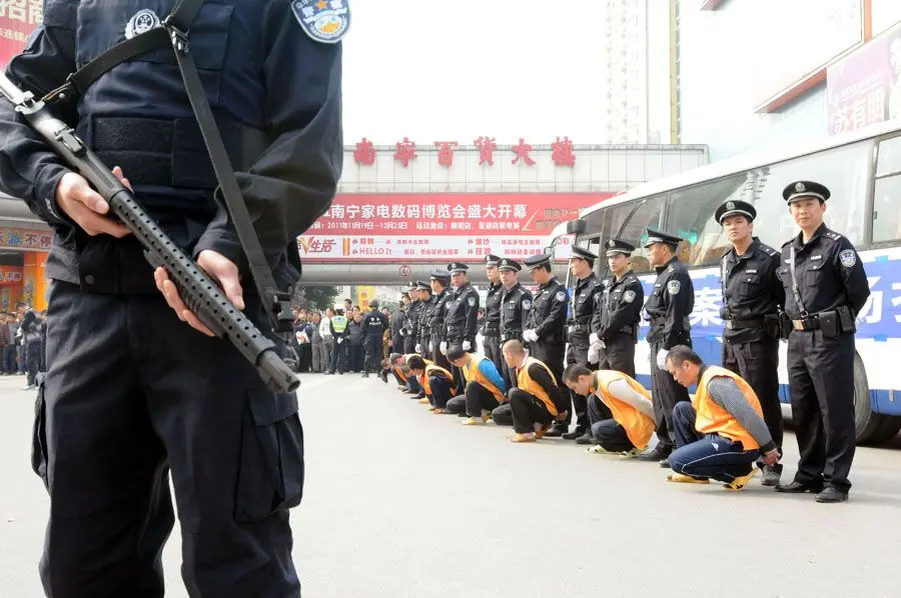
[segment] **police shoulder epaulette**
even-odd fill
[[[841,235],[835,232],[831,231],[825,234],[825,236],[833,240],[839,240],[843,237]]]

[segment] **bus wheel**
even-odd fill
[[[855,431],[857,444],[871,444],[885,442],[887,433],[892,432],[889,438],[894,436],[901,427],[901,419],[876,413],[872,409],[871,399],[865,367],[860,355],[855,352],[854,369],[853,373],[854,379],[854,393]],[[891,427],[895,424],[894,419],[899,420],[892,431]]]

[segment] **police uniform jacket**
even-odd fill
[[[498,337],[500,333],[501,304],[504,288],[501,283],[491,284],[487,292],[485,309],[484,324],[482,332],[483,336],[490,337]]]
[[[469,341],[474,348],[477,329],[479,303],[480,299],[478,293],[469,282],[462,286],[455,289],[447,304],[445,324],[446,335],[443,339],[451,346],[461,346],[464,341]]]
[[[690,341],[690,317],[694,304],[694,294],[693,285],[687,270],[677,257],[673,257],[667,264],[656,268],[658,275],[645,307],[651,327],[646,337],[649,343],[661,343],[663,349],[670,349],[677,345]]]
[[[767,332],[764,316],[775,317],[784,304],[785,290],[777,274],[780,267],[780,252],[762,243],[755,237],[745,254],[739,257],[732,247],[725,253],[721,262],[721,278],[724,298],[720,316],[724,323],[723,337],[735,343],[756,342],[777,336]]]
[[[362,323],[364,336],[368,339],[373,337],[377,337],[381,338],[388,326],[388,318],[377,309],[373,309],[363,317]]]
[[[503,291],[500,324],[502,342],[513,339],[522,341],[522,332],[528,328],[533,301],[531,292],[518,283],[511,288]]]
[[[795,278],[803,305],[810,316],[847,305],[855,318],[864,306],[870,294],[866,273],[854,247],[847,238],[831,230],[823,223],[806,244],[802,242],[802,233],[784,244],[781,249],[782,265],[779,274],[785,290],[785,311],[792,320],[802,320],[802,315],[792,289],[791,252],[794,247],[794,260]]]
[[[567,290],[554,276],[546,284],[540,285],[534,297],[528,329],[533,329],[541,342],[548,342],[565,343],[565,324],[567,316]]]
[[[419,313],[423,306],[423,302],[417,299],[412,301],[405,314],[404,327],[406,336],[412,336],[414,340],[418,342],[418,323]]]
[[[569,323],[570,342],[578,344],[587,345],[591,329],[591,323],[595,307],[596,297],[603,292],[604,286],[594,273],[584,279],[578,279],[572,296],[571,315]]]
[[[428,324],[431,337],[438,336],[438,342],[445,340],[444,335],[446,330],[445,325],[445,321],[449,299],[452,297],[449,289],[445,288],[441,293],[433,297],[428,317]]]
[[[632,270],[628,270],[618,281],[615,277],[605,280],[603,292],[596,295],[594,312],[592,320],[592,330],[601,340],[609,341],[617,334],[627,334],[636,339],[644,298],[644,291],[641,283]]]
[[[189,47],[265,254],[280,284],[290,284],[299,278],[298,236],[327,210],[335,194],[343,163],[341,116],[341,44],[317,43],[301,29],[288,0],[233,0],[229,2],[204,2],[190,26]],[[134,58],[103,74],[80,95],[70,94],[54,109],[109,166],[120,165],[133,187],[138,200],[177,244],[196,256],[202,249],[214,250],[242,266],[242,249],[224,208],[214,198],[217,183],[171,48],[162,48]],[[0,104],[0,128],[5,133],[0,149],[0,189],[22,200],[56,231],[47,266],[47,277],[81,285],[86,291],[114,293],[158,293],[151,270],[135,237],[89,236],[71,222],[56,203],[55,189],[68,167],[50,151],[40,151],[39,138],[5,101]],[[160,23],[176,6],[176,0],[119,0],[115,3],[45,0],[43,22],[29,38],[24,52],[12,59],[6,71],[14,83],[40,97],[64,84],[69,74],[137,30]]]
[[[417,314],[416,337],[416,342],[422,345],[423,351],[427,350],[431,337],[432,331],[430,327],[431,319],[431,314],[435,304],[435,298],[432,294],[428,300],[422,302],[419,310]]]

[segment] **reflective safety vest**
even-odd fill
[[[336,333],[340,334],[344,332],[347,326],[348,322],[347,318],[345,316],[341,316],[335,315],[331,320],[332,325]]]
[[[468,382],[473,381],[481,385],[490,391],[497,401],[501,402],[505,401],[504,393],[481,372],[479,366],[483,361],[488,360],[486,356],[479,354],[472,354],[468,363],[461,368],[464,378]]]
[[[517,373],[517,386],[522,390],[536,397],[544,403],[548,411],[552,416],[556,417],[558,413],[556,406],[551,398],[545,389],[535,381],[531,377],[528,372],[529,367],[534,364],[541,366],[548,374],[556,385],[557,382],[555,377],[546,364],[530,356],[523,363]]]
[[[734,380],[740,390],[754,411],[763,420],[762,409],[757,395],[747,382],[739,376],[724,368],[716,366],[707,366],[697,385],[697,389],[692,400],[692,404],[697,413],[695,428],[701,434],[717,434],[728,439],[741,442],[745,451],[758,449],[759,445],[750,433],[742,427],[732,415],[713,401],[708,394],[708,384],[714,377],[726,377]]]
[[[619,380],[623,380],[637,393],[651,400],[651,395],[642,385],[624,373],[611,370],[598,370],[594,375],[595,383],[589,392],[596,394],[611,411],[614,419],[618,423],[624,428],[629,439],[636,448],[644,450],[656,428],[656,422],[635,407],[613,396],[608,389],[610,384]]]
[[[428,360],[425,360],[426,366],[424,373],[420,378],[420,383],[427,395],[431,396],[432,393],[429,378],[435,376],[443,378],[447,380],[452,380],[453,378],[452,374],[445,369]]]

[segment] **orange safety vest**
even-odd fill
[[[481,371],[479,367],[482,361],[487,360],[486,356],[478,354],[473,354],[467,365],[463,366],[461,369],[466,381],[474,381],[489,390],[498,402],[504,402],[506,399],[503,392],[492,383]]]
[[[430,377],[435,376],[442,377],[448,380],[452,380],[453,378],[452,374],[443,368],[434,364],[434,363],[428,360],[424,360],[427,365],[423,374],[419,379],[422,387],[427,395],[431,396],[432,393],[429,381]]]
[[[651,401],[651,395],[640,383],[623,373],[611,370],[599,370],[594,374],[595,384],[589,391],[596,394],[612,412],[614,420],[624,428],[629,439],[637,449],[645,449],[656,427],[655,421],[633,406],[613,396],[608,390],[610,384],[619,380],[624,380],[634,391]]]
[[[716,366],[708,366],[705,370],[697,385],[697,389],[692,400],[692,404],[697,413],[695,428],[701,434],[717,434],[733,441],[740,441],[746,451],[754,450],[759,448],[759,444],[739,423],[734,417],[710,398],[707,389],[709,382],[716,377],[725,377],[733,379],[754,411],[763,420],[762,409],[757,395],[747,382],[739,376],[724,368]]]
[[[557,408],[549,395],[544,388],[532,379],[528,372],[529,366],[536,363],[546,370],[555,385],[557,382],[555,377],[546,364],[530,356],[523,363],[517,372],[517,384],[520,389],[536,397],[544,403],[547,409],[552,416],[556,417],[558,414]]]

